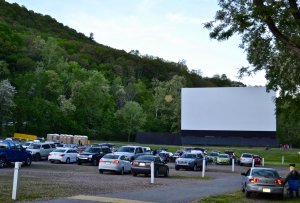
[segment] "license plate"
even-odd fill
[[[268,193],[272,192],[271,191],[271,189],[269,188],[263,188],[263,192]]]
[[[145,163],[140,163],[139,166],[145,166]]]
[[[106,164],[110,164],[110,162],[105,162]]]

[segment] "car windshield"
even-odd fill
[[[109,154],[106,155],[102,158],[109,159],[118,159],[119,157],[119,155]]]
[[[24,143],[23,146],[28,146],[32,143]]]
[[[277,171],[268,169],[252,169],[252,171],[251,175],[256,177],[271,178],[279,178],[279,173],[278,175]]]
[[[118,149],[117,152],[125,152],[134,153],[134,148],[132,147],[122,147]]]
[[[58,152],[63,153],[67,150],[63,149],[56,149],[54,150],[52,151],[54,152]]]
[[[243,156],[241,157],[248,158],[252,158],[252,155],[250,154],[243,154]]]
[[[87,152],[93,153],[97,153],[101,151],[101,148],[94,148],[92,147],[85,150]]]
[[[218,156],[218,153],[211,153],[210,156]]]
[[[135,159],[136,160],[141,160],[154,161],[155,159],[155,157],[153,156],[140,156]]]
[[[184,154],[183,153],[182,158],[196,158],[196,154]]]
[[[29,146],[28,149],[40,149],[41,145],[39,144],[33,144]]]
[[[219,158],[229,158],[229,155],[221,154],[223,155],[219,155]]]

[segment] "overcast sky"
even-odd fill
[[[143,55],[149,55],[156,56],[171,61],[177,62],[182,59],[186,60],[189,69],[201,70],[203,75],[211,77],[216,74],[225,74],[232,80],[239,81],[237,74],[240,67],[248,65],[244,51],[238,47],[240,40],[238,36],[223,42],[209,39],[209,31],[203,28],[203,23],[212,20],[215,14],[218,9],[217,0],[42,0],[5,0],[11,3],[15,2],[26,7],[28,9],[45,15],[49,15],[58,21],[88,36],[92,32],[96,41],[101,44],[126,51],[137,50]],[[248,85],[265,85],[266,81],[262,72],[254,76],[245,78],[240,81],[244,83]]]

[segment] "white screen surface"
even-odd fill
[[[267,93],[265,87],[228,87],[224,88],[182,88],[181,120],[181,130],[210,130],[233,131],[276,131],[275,103],[273,101],[275,97],[275,92],[273,91]]]

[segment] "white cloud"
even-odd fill
[[[166,17],[168,21],[175,23],[187,23],[196,24],[200,25],[206,22],[208,22],[208,20],[200,18],[195,18],[188,16],[185,15],[181,13],[170,13],[166,14]]]

